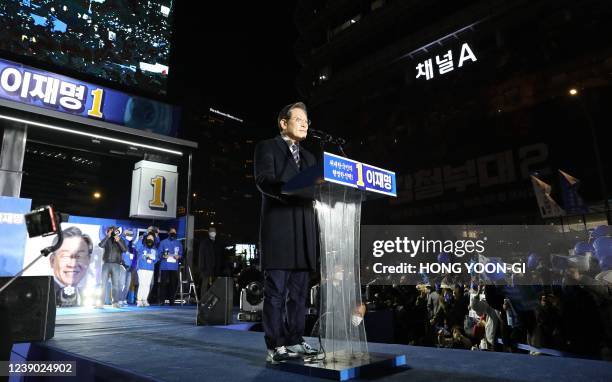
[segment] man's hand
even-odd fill
[[[366,312],[366,308],[365,304],[359,304],[354,310],[353,314],[356,314],[363,318],[364,317],[365,317]]]
[[[119,242],[120,238],[120,236],[116,235],[118,236],[114,236],[114,238],[115,242]]]

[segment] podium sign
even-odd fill
[[[133,170],[130,211],[130,218],[136,218],[172,219],[176,217],[177,192],[178,184],[178,175],[176,166],[143,160],[135,164],[135,169]]]
[[[405,364],[405,357],[401,356],[374,354],[369,352],[362,312],[362,306],[360,271],[360,229],[361,205],[366,200],[382,195],[396,197],[396,173],[336,155],[324,152],[322,164],[303,170],[282,187],[283,194],[299,196],[314,201],[318,221],[321,273],[319,311],[319,334],[325,353],[324,359],[306,364],[297,369],[293,363],[280,363],[289,370],[298,370],[308,375],[314,375],[343,380],[359,376],[368,369],[389,369]]]
[[[323,154],[323,164],[324,180],[330,182],[367,191],[396,197],[396,180],[395,173],[390,171],[386,170],[333,154],[325,152]]]

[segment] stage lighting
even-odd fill
[[[253,306],[260,304],[263,300],[263,286],[258,282],[252,282],[245,288],[246,292],[246,299],[249,304]]]
[[[250,283],[244,288],[241,290],[240,297],[240,311],[237,316],[238,321],[248,321],[252,322],[261,320],[263,307],[263,285],[259,282],[255,281]]]
[[[255,268],[256,267],[249,266],[242,271],[238,277],[237,283],[240,291],[240,311],[237,318],[240,321],[260,321],[261,319],[263,307],[263,273]]]

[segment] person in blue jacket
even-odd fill
[[[133,273],[135,272],[138,258],[137,254],[136,245],[137,240],[134,236],[134,233],[130,230],[126,230],[124,233],[124,237],[127,244],[127,251],[123,252],[122,257],[123,257],[124,277],[122,277],[122,288],[120,306],[127,306],[127,298],[130,288],[132,279],[134,278]]]
[[[137,271],[139,283],[137,298],[137,306],[149,306],[148,299],[149,293],[151,289],[155,264],[159,259],[158,250],[155,246],[155,236],[152,232],[147,233],[142,242],[138,242],[137,247]]]
[[[168,299],[170,305],[174,305],[174,298],[176,291],[177,283],[178,279],[179,259],[181,259],[183,250],[181,241],[177,239],[175,228],[170,228],[168,238],[162,240],[159,246],[161,279],[160,286],[160,301],[161,305],[165,305],[165,300]]]
[[[157,248],[158,248],[160,243],[159,232],[159,228],[155,226],[149,226],[147,229],[147,234],[151,232],[154,236],[154,247]],[[144,243],[144,239],[143,237],[143,241]]]

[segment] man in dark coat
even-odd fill
[[[306,138],[309,122],[305,105],[299,102],[284,107],[279,114],[277,119],[280,135],[273,138],[259,142],[255,149],[254,164],[254,174],[257,187],[262,195],[262,205],[260,225],[261,265],[264,272],[264,294],[263,323],[266,345],[268,349],[267,362],[277,362],[301,355],[312,355],[318,353],[302,339],[305,325],[305,303],[308,292],[309,272],[316,269],[316,259],[317,231],[312,200],[299,199],[281,194],[282,186],[301,171],[316,164],[314,156],[298,144]]]
[[[221,241],[216,238],[217,234],[215,227],[209,227],[209,237],[201,241],[199,251],[199,268],[202,281],[201,292],[203,296],[212,284],[215,278],[226,274],[226,262],[223,244]]]

